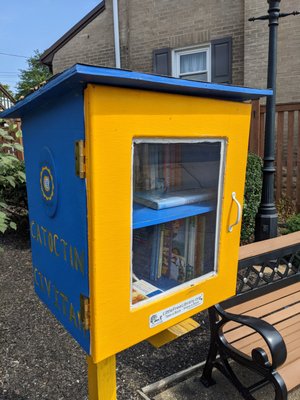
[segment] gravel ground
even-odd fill
[[[37,298],[33,291],[30,247],[28,239],[14,235],[0,236],[0,246],[4,250],[0,255],[0,400],[32,400],[39,399],[62,400],[66,399],[79,400],[87,400],[87,371],[84,353],[81,349]],[[200,314],[195,317],[201,324],[201,328],[169,344],[158,350],[154,348],[147,342],[143,342],[117,355],[117,370],[118,400],[131,400],[140,399],[136,391],[149,384],[204,360],[208,349],[209,330],[206,314]]]

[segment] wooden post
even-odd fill
[[[297,145],[298,143],[297,150],[297,171],[296,169],[297,182],[299,182],[300,180],[300,111],[298,111],[298,140]],[[296,212],[299,213],[300,213],[300,184],[297,184],[296,187]]]
[[[88,369],[88,386],[89,400],[116,400],[116,356],[114,355],[97,364],[93,363],[92,357],[87,357]]]
[[[278,203],[282,196],[283,178],[283,159],[284,137],[284,112],[280,111],[282,112],[278,112],[277,119],[277,130],[276,153],[276,200]]]

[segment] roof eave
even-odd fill
[[[0,118],[10,118],[21,117],[30,109],[49,101],[50,98],[54,99],[63,94],[71,90],[83,90],[88,83],[136,89],[156,91],[176,94],[197,96],[209,98],[216,98],[221,100],[236,101],[242,102],[256,99],[267,96],[272,96],[272,90],[264,89],[247,88],[229,85],[192,81],[188,81],[177,78],[173,78],[136,72],[132,71],[110,68],[98,67],[81,64],[77,64],[51,79],[37,91],[32,93],[17,103],[10,109],[0,113]]]

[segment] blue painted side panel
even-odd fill
[[[89,296],[88,268],[87,225],[87,213],[85,180],[77,177],[75,173],[75,160],[74,149],[76,140],[84,139],[84,125],[83,96],[81,92],[70,91],[64,96],[57,98],[55,102],[49,103],[37,111],[33,111],[25,116],[22,123],[24,142],[31,234],[34,282],[36,293],[66,329],[77,341],[87,353],[90,353],[90,334],[83,330],[79,317],[80,303],[80,295]]]

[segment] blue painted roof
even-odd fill
[[[21,117],[36,107],[45,104],[50,100],[70,90],[76,90],[84,88],[87,83],[91,83],[147,90],[205,97],[235,101],[242,101],[258,99],[258,98],[272,95],[272,90],[264,89],[257,89],[228,85],[193,81],[142,73],[119,69],[98,67],[80,64],[76,64],[62,73],[53,77],[42,87],[37,91],[29,95],[10,109],[0,113],[0,118],[12,118]]]

